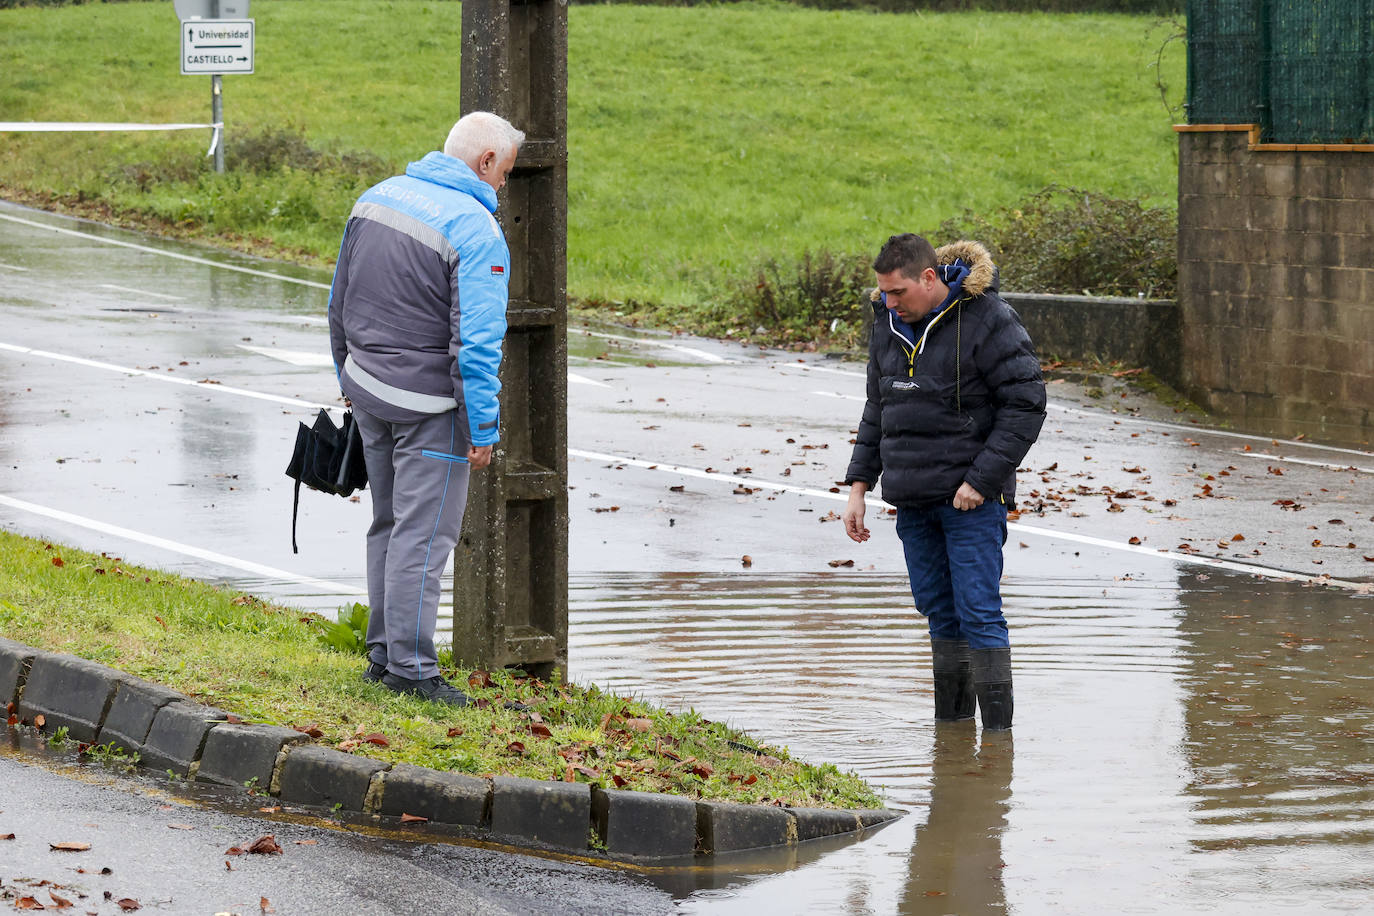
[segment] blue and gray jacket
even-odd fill
[[[505,332],[510,262],[508,247],[495,217],[497,193],[460,160],[434,151],[408,166],[404,175],[392,177],[367,190],[355,204],[345,230],[330,295],[329,318],[332,352],[341,390],[359,408],[389,422],[412,422],[428,415],[456,409],[471,446],[491,445],[499,440],[499,371]]]

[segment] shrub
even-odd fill
[[[829,339],[852,343],[867,315],[868,290],[873,283],[869,256],[810,250],[803,252],[798,260],[790,263],[771,258],[761,261],[745,276],[731,285],[719,306],[711,310],[711,316],[720,331],[740,331],[747,336],[762,327],[764,337],[772,337],[776,341]]]
[[[969,212],[943,223],[932,239],[937,244],[959,238],[977,239],[987,245],[999,266],[1002,289],[1023,292],[1172,298],[1177,290],[1177,213],[1173,207],[1146,208],[1137,201],[1113,198],[1091,191],[1050,186],[1014,206],[1003,208],[985,216]]]

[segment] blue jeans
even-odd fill
[[[1009,647],[1008,627],[1002,612],[1000,581],[1003,569],[1002,549],[1007,537],[1006,506],[999,500],[988,500],[974,510],[961,511],[948,504],[922,509],[898,508],[896,530],[903,543],[913,597],[918,611],[928,619],[931,639],[967,640],[972,649]]]

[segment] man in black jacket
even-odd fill
[[[868,366],[867,398],[846,479],[851,491],[843,517],[846,533],[858,543],[867,540],[865,497],[881,476],[883,500],[897,507],[897,533],[902,540],[916,607],[928,620],[931,634],[936,720],[971,719],[977,702],[985,729],[1010,729],[1013,706],[1009,637],[999,595],[1007,514],[1014,506],[1016,469],[1039,434],[1045,415],[1045,387],[1031,341],[1015,312],[998,295],[996,270],[988,251],[976,242],[958,242],[935,251],[925,239],[911,233],[890,237],[873,264],[877,280]]]

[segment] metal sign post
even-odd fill
[[[217,173],[224,173],[224,133],[222,75],[226,73],[254,73],[255,22],[248,18],[249,0],[174,0],[174,9],[178,16],[181,42],[180,71],[183,75],[211,74],[212,116],[213,131],[210,152],[214,157],[214,168]]]

